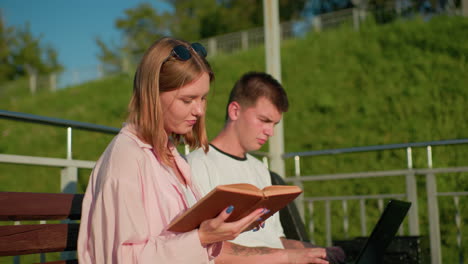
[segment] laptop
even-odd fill
[[[353,264],[376,264],[383,263],[384,254],[387,248],[393,239],[411,206],[410,202],[395,200],[390,200],[368,239],[355,261],[351,262]]]

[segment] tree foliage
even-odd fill
[[[147,3],[140,4],[133,8],[125,10],[124,16],[115,20],[115,27],[121,32],[123,41],[115,45],[108,45],[105,40],[95,39],[100,51],[98,57],[103,64],[105,71],[123,70],[125,64],[139,58],[152,42],[162,36],[169,35],[191,41],[262,26],[263,22],[263,0],[236,1],[232,0],[164,0],[172,7],[171,11],[160,12],[154,7]],[[442,4],[437,0],[293,0],[278,0],[280,21],[286,21],[335,11],[346,8],[359,7],[372,10],[377,23],[388,23],[400,16],[399,11],[413,14],[426,11],[422,10],[427,6],[432,6],[431,12],[445,8],[446,3]]]
[[[188,40],[193,41],[218,35],[261,26],[263,25],[263,0],[244,1],[224,0],[200,0],[196,1],[184,0],[166,0],[173,8],[171,12],[158,12],[151,4],[144,3],[124,11],[124,16],[115,20],[115,26],[122,34],[123,41],[117,45],[107,45],[104,40],[97,38],[96,43],[100,50],[98,57],[103,64],[106,72],[122,69],[123,61],[141,56],[151,42],[165,35],[169,35]],[[303,0],[292,1],[286,0],[279,0],[280,20],[284,21],[299,18],[307,1]]]
[[[194,40],[246,29],[263,25],[263,0],[242,1],[226,0],[221,1],[215,0],[203,0],[199,1],[179,0],[168,0],[174,7],[175,20],[172,24],[171,30],[174,35],[187,39]],[[298,18],[301,14],[307,1],[303,0],[293,1],[281,0],[278,2],[280,13],[280,20],[284,21]]]
[[[170,17],[168,13],[159,14],[149,3],[143,3],[132,9],[125,10],[125,16],[122,18],[118,18],[115,23],[116,28],[124,33],[124,39],[123,48],[125,52],[131,55],[138,55],[144,52],[149,42],[169,33],[167,23]]]
[[[10,53],[10,47],[12,46],[13,34],[13,28],[9,27],[4,23],[3,24],[3,19],[0,19],[0,83],[13,77],[15,72],[12,60]]]
[[[43,44],[41,40],[41,36],[34,36],[31,31],[29,24],[26,24],[22,27],[14,27],[6,25],[0,14],[0,83],[5,81],[12,80],[18,77],[29,74],[47,74],[61,71],[63,68],[58,59],[58,55],[56,51],[51,45]]]
[[[103,69],[102,70],[107,73],[121,72],[122,71],[122,67],[121,63],[122,59],[123,58],[122,53],[119,48],[115,45],[111,46],[105,44],[105,43],[101,38],[97,37],[96,39],[96,43],[100,49],[100,53],[97,55],[99,60],[100,60],[103,65]]]

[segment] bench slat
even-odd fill
[[[76,250],[79,226],[79,224],[40,224],[38,225],[20,225],[0,226],[0,256],[11,256],[28,254],[52,252],[69,251]]]
[[[30,193],[8,192],[0,192],[0,220],[4,221],[37,220],[58,220],[69,219],[76,220],[80,219],[81,211],[81,206],[83,198],[83,194],[44,193]]]

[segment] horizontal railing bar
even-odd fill
[[[438,194],[437,192],[437,196],[468,196],[468,192],[439,192]]]
[[[35,115],[24,113],[8,111],[4,110],[0,110],[0,118],[8,119],[12,120],[21,121],[25,121],[33,123],[43,124],[47,125],[65,127],[70,127],[78,129],[112,134],[116,134],[121,130],[117,128],[100,125],[89,123],[75,121],[56,118]]]
[[[376,177],[399,176],[404,176],[408,174],[422,175],[431,174],[449,173],[462,172],[468,172],[468,167],[452,167],[448,168],[443,168],[421,169],[416,169],[394,170],[385,171],[363,172],[336,174],[310,175],[298,177],[292,176],[284,178],[285,182],[306,181],[313,181],[334,180],[345,179],[368,178]]]
[[[410,147],[422,147],[443,145],[466,144],[468,143],[468,139],[452,139],[450,140],[446,140],[423,142],[407,143],[393,144],[381,145],[369,146],[346,148],[311,151],[298,152],[286,153],[282,155],[284,159],[290,158],[296,156],[304,157],[309,156],[332,155],[346,153],[366,152],[371,151],[383,150],[400,149]]]
[[[36,157],[32,156],[15,155],[7,154],[0,154],[0,163],[13,163],[17,164],[36,165],[48,166],[57,167],[69,167],[86,168],[90,169],[94,168],[95,162],[93,161],[76,160],[72,160],[57,158]]]
[[[325,201],[350,200],[372,199],[380,199],[399,198],[403,198],[407,196],[404,194],[381,194],[379,195],[364,195],[344,196],[335,196],[315,197],[304,197],[304,201],[306,202]]]

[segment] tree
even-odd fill
[[[188,40],[193,41],[218,35],[247,29],[255,27],[263,26],[263,0],[240,1],[230,0],[165,0],[174,7],[172,13],[165,12],[161,13],[148,4],[141,4],[133,8],[125,10],[124,17],[116,20],[115,25],[117,29],[121,31],[124,40],[118,45],[108,45],[101,39],[97,38],[96,42],[100,50],[98,57],[103,64],[106,72],[121,71],[123,68],[122,61],[131,60],[142,55],[152,41],[165,35],[169,35]],[[306,0],[279,0],[281,21],[298,18],[302,15]]]
[[[41,36],[36,37],[31,32],[29,24],[27,23],[22,27],[17,28],[7,26],[0,13],[0,82],[3,82],[14,79],[21,76],[36,74],[48,74],[61,71],[63,67],[58,60],[58,55],[55,49],[50,45],[44,45],[41,41]]]
[[[55,73],[63,71],[63,66],[59,63],[57,51],[50,45],[46,45],[45,50],[45,69],[44,73]]]
[[[170,33],[168,29],[169,28],[168,24],[170,17],[168,13],[158,14],[156,10],[148,3],[143,3],[132,9],[125,10],[125,17],[117,19],[115,23],[116,28],[122,31],[124,35],[124,41],[123,45],[125,52],[131,55],[141,55],[146,50],[149,41],[157,39],[164,35],[166,35]]]
[[[228,0],[201,0],[197,1],[183,0],[166,0],[174,6],[174,16],[176,19],[171,25],[171,32],[176,36],[191,40],[196,40],[232,32],[263,26],[263,0],[242,1]],[[279,0],[280,17],[280,21],[285,21],[298,18],[300,17],[307,1],[305,0],[290,1],[286,0]]]
[[[13,78],[15,74],[15,68],[12,62],[10,46],[13,39],[13,28],[9,27],[5,24],[0,12],[0,83]]]
[[[45,66],[41,58],[41,50],[40,41],[41,37],[34,37],[30,31],[30,27],[28,23],[22,28],[17,29],[15,36],[14,45],[12,49],[13,60],[14,64],[19,67],[19,71],[26,71],[29,75],[39,73],[43,73],[45,70]]]
[[[122,70],[122,63],[121,63],[123,59],[121,48],[117,47],[116,45],[110,46],[106,45],[104,41],[100,38],[98,36],[95,40],[100,50],[99,54],[97,55],[99,60],[103,65],[103,69],[104,73],[112,73],[121,72]]]
[[[99,48],[98,58],[103,65],[103,69],[105,73],[120,72],[125,71],[132,61],[141,56],[148,47],[149,43],[165,35],[170,35],[169,24],[171,20],[170,14],[166,13],[158,13],[149,3],[143,3],[133,8],[131,8],[124,11],[124,17],[120,18],[115,21],[115,26],[122,34],[123,41],[119,44],[107,44],[101,38],[97,37],[95,41]]]

